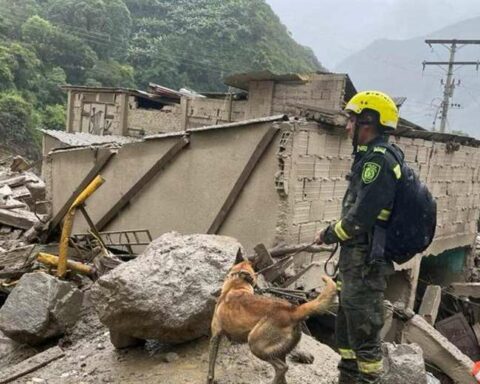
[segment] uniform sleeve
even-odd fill
[[[358,235],[369,232],[375,224],[377,219],[387,221],[390,215],[390,210],[387,208],[392,208],[395,195],[396,177],[391,165],[387,160],[384,154],[379,154],[373,153],[365,162],[362,170],[360,191],[357,196],[355,203],[341,220],[331,225],[326,229],[324,237],[324,243],[329,244],[346,241]]]

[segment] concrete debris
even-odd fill
[[[239,242],[229,237],[209,235],[182,235],[173,232],[164,235],[151,243],[142,255],[131,261],[121,265],[102,277],[93,285],[90,296],[102,322],[114,332],[139,339],[153,339],[168,343],[181,343],[198,338],[209,333],[210,323],[215,304],[216,297],[219,293],[225,276],[233,264],[238,253],[242,248]]]
[[[423,319],[421,316],[415,315],[406,323],[402,336],[403,341],[409,343],[416,343],[422,348],[425,360],[432,363],[440,369],[455,382],[466,384],[473,384],[477,381],[469,374],[473,366],[473,361],[465,355],[455,346]]]
[[[0,329],[5,335],[18,342],[33,345],[38,345],[53,337],[60,336],[77,321],[82,306],[83,293],[76,288],[70,283],[61,281],[45,273],[31,273],[23,275],[15,288],[8,297],[4,305],[0,309]]]
[[[384,366],[386,374],[382,379],[382,384],[409,384],[413,383],[420,384],[427,384],[427,379],[422,349],[416,344],[408,344],[395,345],[390,343],[386,343],[382,345],[384,357]]]
[[[429,324],[434,325],[437,317],[441,301],[442,294],[442,290],[440,286],[436,285],[429,285],[426,289],[418,314],[423,317]]]

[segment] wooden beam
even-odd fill
[[[234,205],[253,171],[264,153],[269,146],[279,129],[275,127],[271,127],[266,132],[256,147],[247,163],[232,189],[226,199],[224,203],[207,232],[209,234],[217,234]]]
[[[17,364],[13,366],[2,369],[2,372],[0,372],[0,384],[10,383],[45,366],[58,359],[62,358],[66,354],[57,346],[51,348]]]
[[[52,233],[61,222],[68,210],[76,199],[80,194],[95,178],[105,167],[116,153],[117,152],[113,150],[109,149],[105,151],[101,151],[94,166],[92,168],[62,207],[52,220],[50,225],[49,232]]]
[[[184,136],[179,140],[145,173],[122,197],[117,202],[95,225],[98,231],[102,231],[124,208],[146,185],[178,155],[181,151],[184,148],[191,142],[187,136]]]

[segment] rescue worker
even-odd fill
[[[341,248],[338,266],[339,270],[337,285],[339,293],[339,308],[336,320],[336,340],[341,359],[339,364],[340,384],[361,383],[379,383],[383,370],[380,333],[384,323],[384,291],[386,287],[386,277],[393,272],[393,264],[384,259],[383,251],[385,244],[385,230],[393,205],[397,181],[401,176],[401,167],[384,145],[388,142],[388,133],[396,129],[399,118],[398,110],[393,100],[385,94],[377,91],[358,92],[348,103],[345,109],[349,114],[349,119],[346,127],[349,137],[353,139],[354,159],[350,174],[347,177],[349,185],[343,200],[341,219],[318,233],[315,240],[319,244],[329,244],[340,243]]]

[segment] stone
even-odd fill
[[[0,329],[5,335],[18,342],[33,345],[38,345],[51,338],[63,335],[68,328],[73,326],[79,317],[82,305],[83,293],[70,283],[62,281],[43,272],[39,273],[24,274],[0,310]]]
[[[389,343],[384,343],[382,346],[384,357],[384,363],[385,375],[382,379],[382,384],[408,384],[412,383],[419,384],[427,384],[427,379],[426,372],[422,349],[417,344],[403,344],[397,345]]]
[[[39,351],[29,346],[22,344],[18,343],[4,335],[1,331],[0,334],[0,371],[5,368],[11,365],[14,365],[34,355]]]
[[[125,348],[138,346],[144,344],[145,340],[140,339],[127,335],[122,334],[113,330],[110,330],[110,340],[113,346],[117,349],[121,349]]]
[[[429,372],[427,372],[427,384],[441,384],[441,381],[434,376],[434,375]]]
[[[162,356],[162,360],[167,363],[171,363],[174,362],[179,359],[179,355],[177,353],[173,352],[168,352]]]
[[[174,232],[165,234],[151,243],[143,253],[135,259],[119,266],[99,279],[92,287],[90,297],[102,323],[115,333],[144,340],[151,339],[173,344],[187,342],[208,334],[215,304],[225,277],[242,248],[238,241],[229,237],[210,235],[182,235]]]

